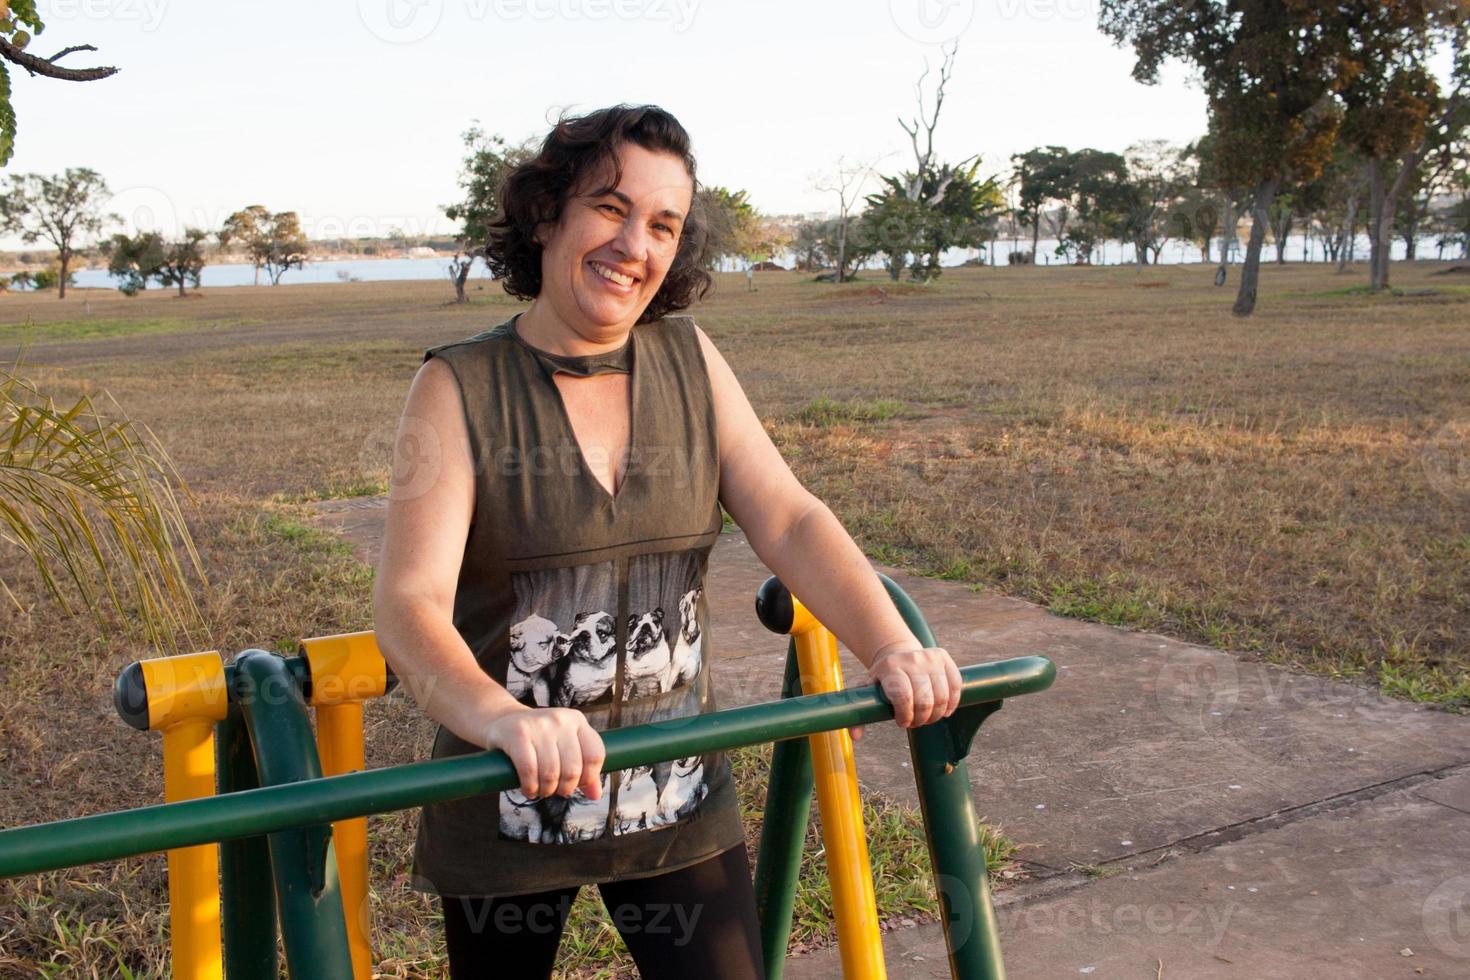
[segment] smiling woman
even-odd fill
[[[394,474],[374,601],[378,641],[398,676],[440,726],[435,757],[495,748],[507,752],[521,779],[518,789],[424,808],[415,853],[415,886],[442,898],[451,976],[550,977],[567,910],[581,885],[595,882],[643,977],[751,978],[763,975],[753,892],[733,778],[723,752],[605,773],[601,731],[714,711],[706,569],[726,509],[743,528],[754,551],[868,665],[906,726],[939,719],[958,705],[958,672],[945,651],[923,648],[905,626],[864,556],[825,506],[800,485],[771,442],[723,357],[684,309],[710,288],[694,161],[684,129],[662,108],[619,106],[559,121],[534,157],[506,177],[486,257],[510,294],[531,301],[526,310],[474,337],[428,349],[401,419],[396,457],[416,464]],[[655,919],[687,922],[687,932],[641,926]]]

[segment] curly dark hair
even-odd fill
[[[706,268],[709,231],[687,132],[672,114],[655,105],[617,105],[576,116],[562,115],[540,145],[534,157],[512,168],[499,189],[497,216],[490,223],[485,255],[488,266],[508,294],[520,299],[535,299],[542,287],[542,246],[533,239],[534,231],[541,222],[557,222],[569,197],[587,174],[612,171],[612,182],[591,192],[601,194],[616,187],[622,175],[615,147],[626,141],[650,151],[671,153],[682,161],[695,187],[692,204],[683,224],[676,254],[661,286],[636,323],[642,324],[684,309],[709,292],[713,281]]]

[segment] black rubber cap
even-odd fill
[[[758,589],[756,599],[756,614],[761,623],[772,632],[783,635],[788,634],[794,622],[794,607],[791,593],[776,576],[771,576]]]
[[[148,699],[143,671],[139,662],[133,662],[119,674],[115,682],[113,692],[113,703],[118,715],[130,726],[141,731],[147,731],[149,727]]]
[[[399,681],[392,668],[385,663],[385,681],[384,696],[392,692],[398,685]]]

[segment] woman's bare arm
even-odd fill
[[[473,458],[458,385],[449,366],[436,358],[424,363],[413,382],[397,433],[384,543],[374,591],[375,628],[380,649],[405,687],[429,716],[472,745],[504,749],[514,761],[527,797],[572,793],[580,784],[592,799],[600,794],[601,740],[580,712],[569,709],[530,709],[484,672],[453,623],[454,598],[475,501]]]
[[[697,328],[715,401],[720,452],[722,503],[747,535],[755,554],[859,658],[892,701],[899,724],[908,727],[938,720],[958,707],[959,675],[952,658],[941,648],[924,648],[905,624],[862,551],[827,506],[801,485],[770,439],[727,362],[702,330]]]
[[[374,592],[374,619],[379,645],[400,680],[431,717],[468,742],[484,745],[484,719],[493,709],[514,700],[505,689],[482,671],[452,621],[457,580],[473,511],[475,490],[471,450],[456,382],[448,365],[431,358],[415,376],[396,436],[384,541]]]

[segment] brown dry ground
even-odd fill
[[[779,273],[760,274],[754,294],[733,274],[693,313],[730,360],[797,475],[830,504],[873,558],[1045,603],[1058,613],[1151,629],[1463,709],[1470,690],[1470,288],[1428,263],[1394,268],[1397,296],[1355,293],[1362,272],[1267,266],[1258,315],[1242,322],[1202,267],[952,270],[931,287],[895,286],[873,276],[838,288]],[[484,330],[520,307],[489,284],[456,307],[444,282],[212,289],[187,299],[81,290],[66,299],[0,294],[0,353],[8,365],[25,340],[24,373],[60,400],[105,391],[160,438],[198,498],[188,515],[210,582],[198,592],[206,621],[183,647],[291,650],[297,637],[369,628],[371,576],[334,537],[314,529],[301,500],[381,491],[394,421],[424,347]],[[160,788],[160,746],[112,717],[109,684],[121,666],[150,652],[122,631],[100,639],[89,616],[61,614],[13,552],[0,552],[0,576],[26,608],[0,603],[0,825],[8,826],[155,802]],[[162,960],[162,858],[145,858],[6,883],[0,889],[0,976],[114,976],[121,961],[139,975],[155,975]],[[426,905],[406,888],[403,848],[414,817],[399,813],[375,822],[374,885],[381,903],[377,947],[388,975],[426,975],[435,937]],[[387,765],[421,756],[428,729],[410,702],[392,697],[369,714],[369,765]]]

